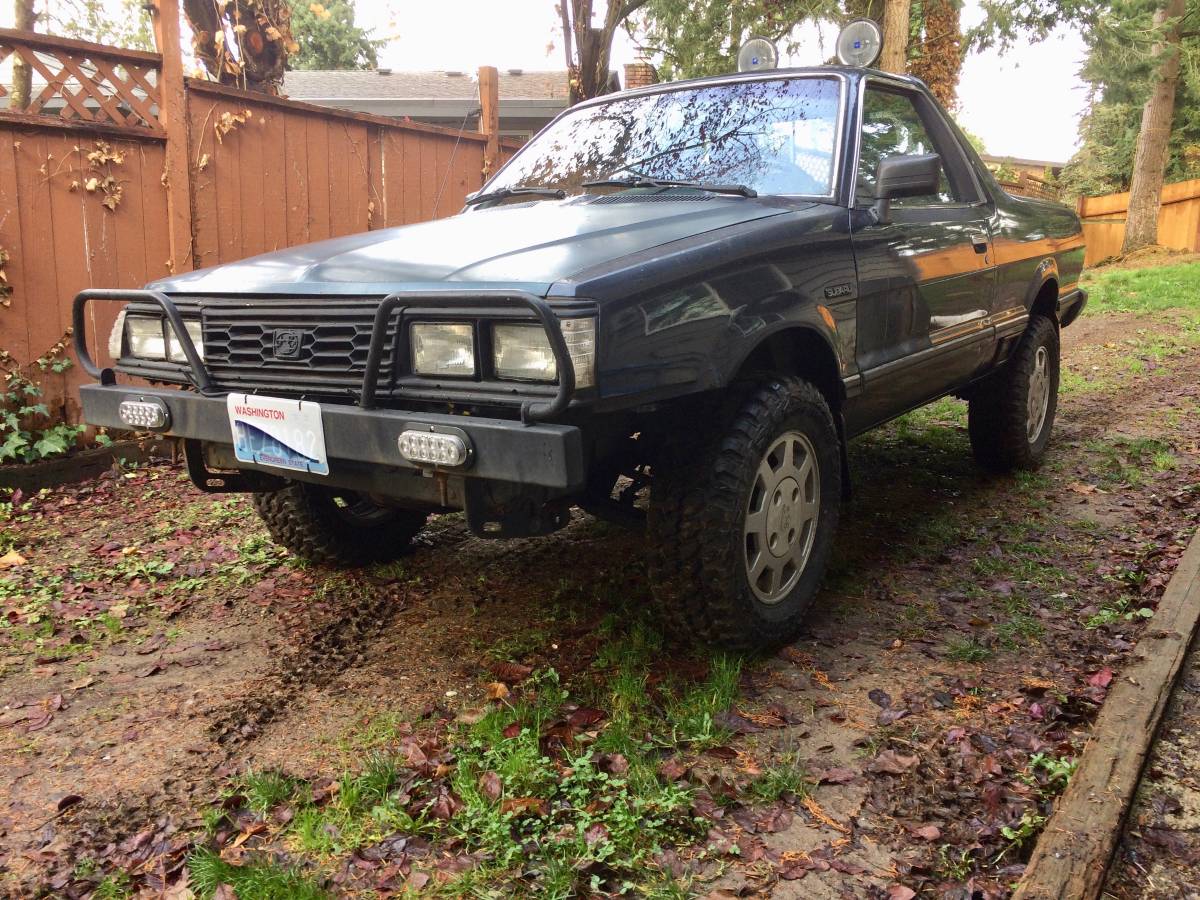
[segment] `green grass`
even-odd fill
[[[1182,308],[1200,310],[1200,262],[1139,269],[1092,272],[1085,279],[1089,298],[1088,313],[1128,312],[1143,313]]]
[[[809,783],[806,768],[795,753],[784,754],[778,763],[767,768],[747,787],[747,794],[758,803],[770,803],[789,793],[802,797],[807,796]]]
[[[1148,474],[1172,470],[1177,466],[1177,459],[1170,444],[1153,438],[1131,438],[1123,436],[1117,436],[1108,440],[1088,442],[1088,449],[1099,456],[1099,461],[1094,470],[1098,476],[1102,487],[1112,489],[1121,485],[1138,486],[1144,482]]]
[[[407,737],[394,718],[385,714],[344,745],[363,756],[338,779],[337,789],[317,803],[308,783],[277,772],[251,772],[233,780],[224,797],[242,797],[243,805],[267,820],[283,805],[295,813],[277,832],[270,845],[326,870],[347,854],[398,833],[449,843],[484,860],[478,867],[435,889],[448,896],[505,896],[515,892],[551,898],[582,896],[600,889],[590,881],[601,870],[608,884],[622,884],[630,895],[667,898],[687,896],[688,888],[654,863],[662,849],[695,842],[706,833],[707,822],[693,817],[692,788],[660,777],[659,766],[669,754],[721,745],[732,737],[719,718],[737,699],[741,660],[721,653],[707,659],[708,675],[691,681],[661,667],[664,640],[644,616],[626,612],[607,619],[597,628],[603,640],[592,665],[567,686],[552,668],[537,671],[475,723],[451,725],[440,739],[454,765],[444,776],[412,768],[396,743]],[[198,854],[192,867],[205,873],[204,889],[238,876],[250,894],[231,881],[240,896],[267,897],[288,879],[301,878],[294,869],[257,862],[234,871],[219,860]],[[788,757],[766,770],[746,789],[747,803],[771,802],[788,793],[804,795],[806,774],[799,760]],[[592,724],[563,728],[573,711],[594,707],[605,714]],[[209,835],[216,835],[226,822],[223,806],[204,818]],[[434,801],[450,795],[457,799],[451,815],[439,814]]]
[[[265,859],[238,865],[230,864],[210,849],[200,848],[189,857],[188,864],[193,889],[200,898],[211,898],[219,886],[224,884],[232,887],[239,900],[323,900],[331,895],[296,867],[285,867]]]
[[[971,663],[980,662],[990,657],[991,651],[973,636],[968,638],[956,637],[950,638],[946,644],[946,654],[948,658],[955,661]]]

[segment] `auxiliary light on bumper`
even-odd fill
[[[470,450],[465,440],[457,435],[411,430],[406,430],[398,437],[398,449],[404,458],[413,463],[443,467],[458,467],[464,465],[470,457]]]
[[[170,413],[165,404],[157,400],[148,400],[144,399],[134,400],[123,400],[118,407],[118,416],[125,425],[138,430],[164,430],[170,425]]]

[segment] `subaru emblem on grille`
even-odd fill
[[[298,330],[288,329],[276,329],[273,333],[273,350],[275,358],[284,359],[294,359],[299,356],[303,332]]]

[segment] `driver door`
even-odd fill
[[[870,79],[864,92],[852,240],[858,273],[857,360],[864,379],[863,426],[884,421],[949,391],[968,380],[989,362],[994,351],[993,331],[987,324],[994,303],[995,271],[989,224],[990,212],[954,134],[935,105],[921,92],[887,81]],[[875,172],[880,160],[890,155],[937,153],[943,162],[938,193],[894,200],[886,222],[875,222],[868,210],[873,201]]]

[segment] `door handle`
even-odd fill
[[[973,245],[975,252],[981,254],[987,254],[989,247],[989,239],[986,233],[979,231],[969,231],[968,235]]]

